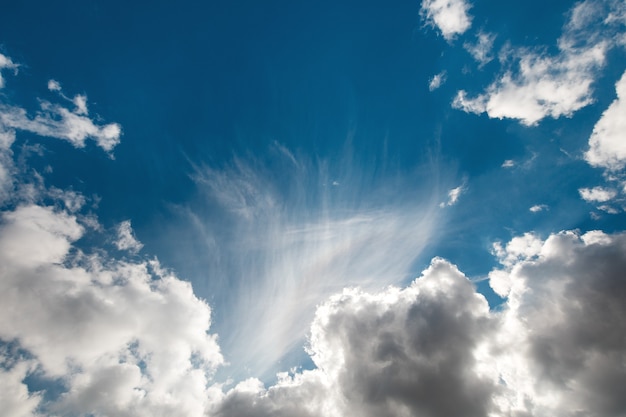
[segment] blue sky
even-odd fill
[[[621,415],[626,405],[617,391],[597,388],[610,381],[626,381],[623,365],[626,341],[609,336],[623,330],[626,205],[626,3],[616,0],[497,2],[468,0],[288,2],[44,2],[35,0],[4,5],[0,14],[0,243],[1,253],[0,381],[9,416],[108,416],[141,415],[280,416],[384,415],[448,416],[460,410],[473,415]]]

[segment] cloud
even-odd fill
[[[617,194],[616,190],[609,189],[599,186],[591,188],[582,188],[578,190],[580,195],[582,199],[588,202],[606,202],[612,200]]]
[[[0,301],[6,310],[0,321],[0,340],[15,341],[32,356],[40,378],[53,381],[61,378],[68,389],[50,406],[61,413],[135,415],[153,415],[152,411],[167,414],[167,410],[186,410],[185,415],[202,415],[208,374],[222,361],[214,336],[208,334],[210,323],[210,310],[207,304],[196,298],[189,284],[164,271],[156,261],[132,263],[115,260],[102,255],[87,255],[73,248],[73,243],[83,235],[85,230],[74,215],[48,207],[29,205],[4,212],[0,229],[0,262],[3,266],[0,276]]]
[[[438,188],[426,188],[421,178],[434,176],[430,167],[415,173],[383,173],[372,167],[362,167],[347,157],[332,165],[321,158],[315,161],[277,149],[271,171],[266,164],[254,159],[235,159],[231,165],[219,170],[209,167],[199,167],[195,178],[201,203],[181,210],[182,225],[176,227],[176,232],[186,236],[194,232],[202,243],[193,247],[188,254],[190,263],[202,259],[198,274],[216,277],[206,283],[213,294],[224,294],[219,307],[224,313],[224,327],[230,331],[221,338],[226,358],[234,366],[227,371],[240,376],[264,376],[275,369],[282,357],[295,349],[300,349],[316,306],[332,294],[352,285],[359,285],[365,288],[377,288],[411,278],[411,266],[434,237],[439,220],[437,205],[440,197]],[[380,247],[395,247],[394,251],[381,251]]]
[[[499,311],[490,310],[485,299],[456,267],[437,257],[416,281],[404,288],[391,287],[377,293],[347,288],[318,307],[311,329],[309,352],[316,366],[313,370],[281,375],[275,385],[266,388],[257,380],[247,380],[217,397],[209,412],[210,416],[341,416],[420,415],[429,416],[470,415],[534,416],[555,415],[571,417],[581,415],[620,416],[626,404],[621,388],[626,381],[624,323],[626,287],[622,272],[626,266],[626,234],[607,235],[597,230],[581,235],[574,232],[560,232],[543,240],[532,234],[517,237],[501,247],[498,255],[504,267],[490,272],[490,284],[505,300]]]
[[[549,208],[548,206],[544,204],[539,204],[541,205],[534,205],[529,208],[529,211],[535,213],[548,210]]]
[[[585,159],[590,165],[605,168],[610,171],[617,171],[623,169],[626,164],[626,119],[624,115],[626,112],[626,71],[616,85],[617,97],[604,112],[601,117],[595,125],[592,133],[589,139],[589,149],[585,154]]]
[[[472,56],[479,64],[480,68],[490,62],[493,58],[492,52],[493,46],[496,36],[495,34],[487,33],[480,30],[476,36],[477,40],[475,44],[471,44],[466,42],[463,46]]]
[[[498,388],[492,374],[483,372],[484,359],[482,342],[494,331],[496,322],[491,318],[486,300],[475,292],[469,280],[452,265],[442,259],[435,259],[427,270],[407,288],[392,287],[380,292],[369,293],[356,289],[348,289],[332,297],[318,308],[312,325],[309,351],[316,366],[314,370],[284,377],[266,391],[261,384],[250,381],[228,392],[211,415],[220,416],[343,416],[420,415],[436,417],[454,415],[485,416],[495,407],[492,399]]]
[[[437,27],[447,41],[451,41],[458,35],[462,34],[471,27],[471,18],[468,13],[470,8],[470,4],[464,0],[423,0],[421,7],[421,16],[431,24]]]
[[[120,250],[127,250],[133,253],[139,252],[144,245],[136,239],[132,229],[130,220],[126,220],[119,224],[117,228],[117,236],[118,238],[115,242],[116,247]]]
[[[211,310],[207,303],[195,296],[190,285],[162,267],[156,259],[131,262],[113,258],[100,246],[91,247],[89,242],[105,242],[111,240],[98,234],[97,219],[81,213],[85,199],[80,193],[46,186],[44,177],[36,172],[32,178],[23,176],[30,156],[21,154],[20,167],[13,160],[12,146],[16,135],[22,130],[68,139],[62,120],[49,121],[50,113],[29,120],[21,108],[2,104],[0,154],[11,197],[0,203],[0,303],[4,308],[0,319],[0,399],[4,416],[91,415],[141,416],[170,415],[203,416],[208,406],[210,391],[209,380],[223,359],[214,334],[210,334]],[[119,225],[117,243],[122,249],[137,250],[140,244],[133,238],[129,220]],[[61,107],[45,105],[50,111],[62,111]],[[81,112],[82,100],[76,100],[77,111]]]
[[[626,263],[626,234],[608,235],[595,230],[581,236],[574,232],[564,232],[553,235],[543,241],[535,257],[520,259],[512,264],[508,261],[515,253],[503,253],[507,269],[494,271],[491,275],[493,288],[507,299],[500,338],[504,341],[504,354],[499,360],[500,373],[509,393],[505,395],[512,410],[530,415],[582,415],[617,416],[622,414],[626,404],[620,388],[626,381],[626,371],[623,366],[626,355],[626,342],[622,336],[626,330],[623,317],[626,312],[623,300],[626,295],[626,284],[623,273]],[[508,280],[508,285],[502,285],[503,280]]]
[[[508,118],[520,120],[525,125],[535,125],[546,117],[557,118],[564,116],[568,117],[578,110],[593,102],[592,87],[598,72],[605,64],[607,52],[618,43],[619,24],[607,22],[603,3],[588,0],[576,6],[570,13],[570,19],[558,41],[558,55],[550,55],[540,51],[524,49],[515,49],[505,50],[503,62],[508,68],[482,93],[472,97],[465,90],[460,90],[453,101],[453,107],[467,112],[479,114],[485,113],[492,118]],[[611,2],[612,9],[618,6],[616,2]],[[581,7],[588,11],[582,14]],[[509,62],[515,63],[511,68]]]
[[[516,164],[514,160],[509,160],[511,159],[504,161],[501,166],[503,168],[511,168],[516,166]]]
[[[12,71],[16,74],[19,66],[13,62],[10,58],[0,53],[0,89],[4,87],[5,83],[5,81],[2,75],[2,70],[7,69],[14,70]]]
[[[464,183],[461,185],[452,189],[448,192],[448,198],[447,202],[442,202],[438,205],[443,208],[443,207],[455,205],[458,201],[460,195],[466,191],[466,187]]]
[[[429,82],[429,91],[433,91],[437,89],[442,85],[445,83],[447,77],[446,76],[446,71],[442,71],[431,78]]]
[[[75,110],[70,110],[60,105],[44,100],[39,100],[41,110],[33,117],[29,116],[24,108],[0,103],[0,134],[10,134],[15,130],[27,131],[41,136],[62,139],[70,142],[75,147],[84,147],[86,139],[93,139],[99,147],[108,152],[112,151],[115,146],[119,144],[122,131],[120,125],[116,123],[111,123],[103,125],[96,124],[93,119],[88,117],[87,100],[86,95],[77,95],[71,99],[62,94],[60,83],[51,79],[48,83],[48,89],[59,93],[61,97],[72,102],[75,106]],[[8,58],[1,56],[9,62]]]

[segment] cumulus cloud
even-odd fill
[[[47,187],[41,174],[36,176],[37,183],[26,183],[13,161],[12,144],[22,129],[67,140],[66,132],[44,116],[29,120],[22,109],[3,104],[0,119],[2,123],[1,160],[13,192],[9,202],[0,203],[0,305],[4,306],[0,320],[0,401],[3,415],[14,417],[65,415],[89,415],[144,416],[167,415],[204,416],[210,399],[210,378],[222,359],[215,335],[210,333],[211,310],[207,303],[195,296],[190,285],[162,267],[156,259],[132,262],[115,259],[100,247],[76,243],[91,233],[88,240],[99,241],[93,218],[80,213],[86,198],[73,191]],[[140,245],[133,237],[129,221],[120,224],[117,244],[123,249],[136,250]],[[77,113],[83,113],[82,100],[76,100]],[[51,90],[61,89],[52,82]]]
[[[588,202],[606,202],[612,200],[617,194],[615,190],[606,188],[604,187],[599,186],[591,188],[582,188],[578,190],[580,195],[582,199]]]
[[[504,416],[620,416],[626,404],[622,392],[626,371],[623,366],[626,348],[623,298],[626,294],[626,284],[622,272],[626,266],[626,234],[608,235],[595,230],[582,235],[563,231],[544,240],[528,233],[500,246],[498,255],[503,267],[490,272],[490,285],[506,300],[499,311],[490,310],[486,301],[458,269],[446,261],[437,258],[410,286],[369,293],[356,289],[348,289],[332,297],[318,308],[311,330],[309,351],[316,366],[313,370],[281,376],[276,384],[266,389],[258,380],[248,380],[217,396],[209,414],[215,416],[339,416],[356,414],[366,416],[394,415],[405,416],[493,415]]]
[[[208,373],[222,360],[214,336],[208,334],[210,323],[210,310],[207,304],[196,298],[189,284],[162,270],[156,261],[133,263],[117,261],[96,255],[89,256],[72,249],[73,243],[81,237],[85,230],[74,215],[48,207],[29,205],[4,212],[0,229],[0,262],[3,266],[0,276],[0,301],[6,310],[0,321],[0,340],[15,341],[34,358],[42,378],[54,380],[62,377],[68,388],[53,406],[67,413],[109,415],[123,413],[130,415],[152,415],[150,411],[187,410],[186,415],[202,415]]]
[[[606,21],[607,11],[603,2],[587,0],[573,8],[570,14],[570,19],[558,41],[558,54],[550,55],[542,51],[523,49],[512,49],[505,51],[503,64],[508,67],[484,92],[473,97],[464,90],[460,90],[453,101],[453,107],[475,114],[487,113],[490,118],[507,118],[516,119],[527,125],[534,125],[546,117],[557,118],[564,116],[568,117],[578,110],[592,103],[593,84],[600,69],[604,66],[607,52],[618,43],[619,24]],[[617,2],[610,2],[609,12],[619,6]]]
[[[143,246],[143,244],[137,240],[134,234],[132,229],[130,220],[126,220],[119,224],[117,228],[117,239],[115,242],[116,247],[120,250],[127,250],[134,253],[138,252]]]
[[[228,392],[215,411],[215,416],[343,416],[420,415],[436,417],[454,415],[485,416],[494,408],[493,396],[498,390],[494,375],[485,371],[484,341],[494,331],[496,322],[490,315],[488,305],[484,297],[476,293],[470,281],[452,265],[442,259],[435,259],[427,270],[406,289],[392,287],[380,292],[369,293],[356,289],[348,289],[332,297],[318,308],[312,327],[309,351],[317,369],[290,376],[285,376],[275,385],[266,390],[260,384],[248,382]]]
[[[429,82],[429,91],[433,91],[437,89],[446,82],[446,71],[442,71],[431,78]]]
[[[439,29],[446,40],[450,41],[470,28],[471,24],[471,18],[468,13],[471,6],[466,0],[423,0],[421,7],[421,14],[430,24],[435,26]]]
[[[626,71],[616,85],[617,97],[604,112],[601,117],[595,125],[589,141],[589,149],[585,154],[586,161],[593,166],[605,168],[610,171],[617,171],[623,169],[626,164],[626,117],[623,116],[626,114]]]
[[[517,253],[502,253],[507,269],[494,271],[491,275],[493,288],[507,299],[500,338],[510,350],[499,359],[500,373],[508,391],[508,403],[512,411],[523,412],[527,415],[556,415],[569,416],[582,415],[617,416],[622,414],[626,404],[621,388],[626,381],[626,371],[623,364],[626,359],[625,323],[623,319],[626,309],[623,300],[626,293],[626,283],[623,272],[626,267],[626,234],[609,235],[597,231],[579,235],[574,232],[565,232],[554,235],[543,241],[534,258],[522,258],[512,263],[508,261]]]

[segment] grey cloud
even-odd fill
[[[513,328],[517,328],[521,337],[513,348],[520,352],[530,373],[525,377],[506,381],[518,395],[525,394],[535,409],[555,415],[570,416],[582,415],[599,416],[622,416],[626,407],[623,388],[626,381],[626,322],[622,319],[626,314],[626,275],[626,234],[606,235],[600,232],[593,232],[580,236],[572,232],[564,232],[550,237],[543,244],[537,258],[518,261],[510,270],[511,288],[504,320]],[[510,357],[502,360],[505,364]]]

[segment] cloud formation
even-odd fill
[[[626,165],[626,117],[623,116],[626,114],[626,71],[615,85],[617,97],[604,112],[601,117],[595,125],[589,141],[589,149],[585,154],[585,159],[590,165],[604,168],[610,171],[616,171],[624,169]]]
[[[446,76],[446,71],[442,71],[431,78],[429,82],[429,91],[433,91],[437,89],[442,85],[445,83],[447,77]]]
[[[203,199],[202,205],[190,208],[183,213],[196,230],[202,230],[206,246],[194,250],[190,257],[202,256],[207,265],[201,272],[210,276],[211,292],[228,297],[221,306],[229,333],[222,336],[222,345],[235,374],[259,376],[273,369],[284,355],[301,346],[317,305],[346,286],[359,285],[365,288],[377,288],[410,278],[412,265],[433,237],[439,221],[437,205],[441,197],[437,188],[422,187],[419,175],[433,175],[430,166],[421,173],[392,173],[373,176],[354,161],[344,160],[332,168],[326,161],[312,161],[293,155],[283,147],[276,146],[273,167],[280,167],[277,175],[259,161],[235,159],[231,165],[219,170],[209,167],[200,167],[195,177],[199,192]],[[392,251],[381,251],[380,246],[397,248]],[[235,259],[227,265],[223,259]]]
[[[430,24],[437,27],[447,41],[451,41],[458,35],[462,34],[470,28],[472,19],[468,12],[470,8],[470,4],[464,0],[423,0],[421,7],[421,16]]]
[[[555,415],[573,417],[579,415],[620,416],[626,404],[621,388],[626,380],[624,365],[626,348],[623,299],[626,287],[622,272],[626,266],[626,234],[609,235],[596,231],[581,235],[563,231],[544,240],[530,233],[496,247],[503,267],[490,272],[490,284],[505,300],[500,312],[490,310],[486,301],[459,270],[445,260],[436,259],[411,286],[370,293],[350,288],[332,297],[318,308],[311,330],[309,351],[316,366],[314,370],[282,375],[277,384],[266,389],[259,381],[248,380],[222,395],[212,408],[210,416],[340,416],[350,414],[369,416],[391,415],[408,416],[445,416],[461,414],[475,416],[534,416]]]
[[[504,72],[482,93],[472,97],[465,90],[460,90],[453,101],[453,107],[467,112],[479,114],[485,113],[492,118],[507,118],[516,119],[527,126],[535,125],[546,117],[557,118],[564,116],[568,117],[578,110],[593,102],[593,86],[598,72],[605,64],[607,52],[620,43],[623,22],[606,19],[622,6],[619,2],[601,2],[588,0],[575,6],[570,13],[570,17],[558,42],[558,54],[552,55],[540,51],[521,48],[504,50],[501,60],[505,68]]]
[[[211,308],[194,295],[191,285],[160,266],[158,260],[120,260],[109,256],[103,247],[90,248],[78,241],[91,232],[91,240],[104,242],[108,239],[97,235],[97,220],[80,213],[85,200],[80,194],[45,186],[42,174],[35,175],[36,182],[31,183],[14,161],[11,146],[20,130],[40,131],[17,124],[3,125],[2,166],[9,178],[4,184],[11,196],[0,207],[0,301],[3,313],[0,317],[0,397],[3,415],[11,417],[50,416],[54,415],[133,416],[174,415],[203,416],[209,400],[209,379],[222,359],[215,335],[210,334]],[[116,241],[120,250],[136,250],[140,244],[132,237],[129,221],[118,228],[121,240]],[[20,108],[3,105],[2,122],[13,120],[6,112],[20,112]],[[80,111],[86,107],[81,98],[75,103]],[[59,132],[47,125],[46,135]],[[63,133],[58,139],[68,139]],[[71,141],[77,147],[81,141]]]
[[[77,95],[72,98],[66,97],[62,92],[60,84],[54,80],[49,80],[47,89],[58,94],[64,99],[73,103],[75,108],[70,110],[59,104],[55,104],[43,99],[39,99],[40,111],[33,117],[28,115],[26,110],[21,107],[0,102],[0,135],[13,135],[12,131],[27,131],[41,136],[66,140],[76,147],[83,148],[87,139],[93,139],[99,147],[108,152],[112,151],[115,146],[119,144],[122,131],[120,125],[116,123],[101,125],[97,124],[92,118],[88,117],[87,100],[86,95]],[[0,70],[4,68],[16,68],[10,59],[0,55]]]

